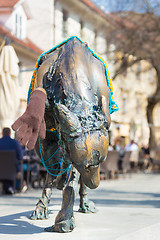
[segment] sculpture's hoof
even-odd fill
[[[94,202],[89,200],[86,201],[86,199],[83,203],[83,205],[79,207],[79,208],[78,212],[87,213],[96,213],[98,211],[96,207],[95,206]]]
[[[36,207],[36,208],[32,213],[29,218],[32,220],[42,220],[49,219],[49,212],[48,208]]]
[[[62,221],[58,223],[54,223],[56,224],[50,227],[46,228],[45,227],[45,231],[50,232],[54,232],[65,233],[73,231],[73,230],[75,227],[75,222],[74,217],[71,217],[70,219]]]

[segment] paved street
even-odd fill
[[[120,240],[156,240],[160,239],[160,174],[149,174],[137,173],[139,174],[134,174],[130,177],[121,178],[117,180],[106,181],[102,181],[98,189],[93,190],[89,190],[89,198],[94,201],[99,211],[95,214],[84,214],[76,212],[78,209],[79,199],[77,198],[74,210],[75,212],[76,227],[73,232],[64,234],[56,233],[48,233],[43,231],[44,227],[53,225],[56,214],[60,210],[61,198],[61,191],[55,190],[54,188],[50,208],[52,212],[49,220],[30,221],[28,217],[34,208],[37,201],[41,194],[40,190],[29,189],[26,193],[17,194],[13,196],[0,196],[0,240],[46,240],[54,239],[59,240],[63,239],[90,240],[109,240],[113,239]]]

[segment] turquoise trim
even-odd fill
[[[107,69],[106,66],[103,61],[99,58],[97,54],[95,53],[88,47],[89,51],[90,50],[94,57],[95,57],[102,62],[105,68],[105,71],[107,83],[109,87],[110,91],[110,100],[109,109],[111,115],[114,112],[119,110],[118,106],[112,98],[113,96],[113,90],[111,89],[110,82]],[[74,38],[77,38],[80,42],[84,43],[83,42],[80,38],[76,36],[73,36],[63,41],[62,42],[51,49],[41,54],[42,55],[38,58],[36,71],[37,73],[39,66],[39,62],[42,56],[49,53],[53,51],[57,48],[64,44],[70,40]],[[31,89],[32,85],[33,75],[32,77],[28,93],[27,103],[28,103],[30,95],[32,90]]]
[[[88,46],[88,48],[96,58],[102,62],[105,68],[105,73],[107,81],[107,84],[110,90],[110,99],[109,110],[111,115],[112,113],[119,110],[119,107],[118,106],[112,98],[113,94],[113,90],[111,89],[110,82],[107,69],[105,64],[104,63],[96,54],[97,53],[94,53]],[[113,108],[114,105],[116,108]]]
[[[69,166],[65,169],[54,169],[50,168],[52,165],[61,164],[61,161],[50,165],[48,166],[45,165],[46,162],[54,156],[59,149],[59,147],[50,158],[46,160],[44,160],[41,147],[41,141],[39,137],[38,139],[39,143],[39,147],[41,159],[41,161],[46,170],[50,175],[55,176],[59,176],[63,174],[68,170],[70,169],[70,165],[67,165]],[[56,171],[60,170],[58,171],[64,171],[58,174],[54,174],[49,171],[49,169],[54,170],[52,171]]]
[[[60,147],[51,155],[52,156],[48,158],[45,162],[45,163],[49,161],[58,151],[60,148]],[[41,148],[41,145],[40,146]]]
[[[109,110],[111,115],[114,112],[119,110],[118,106],[112,98],[113,94],[113,91],[110,85],[110,80],[109,78],[107,69],[105,63],[100,59],[96,53],[95,53],[88,47],[89,51],[90,50],[94,57],[95,57],[102,62],[105,68],[105,71],[107,83],[110,90],[110,99]],[[41,146],[40,137],[39,140],[39,147],[40,151],[41,161],[43,165],[49,174],[53,176],[57,176],[61,175],[67,171],[68,169],[70,172],[71,167],[71,163],[66,169],[61,169],[59,170],[64,172],[58,174],[54,174],[49,171],[49,169],[55,170],[56,171],[60,169],[53,169],[49,167],[56,165],[57,164],[62,164],[62,160],[63,162],[62,158],[61,161],[47,166],[44,164],[51,159],[56,153],[59,149],[59,147],[52,155],[52,156],[45,161],[44,161],[42,153]],[[81,42],[83,43],[83,41],[76,36],[73,36],[65,40],[51,49],[45,52],[38,58],[37,62],[36,73],[37,73],[39,66],[40,59],[41,59],[43,55],[47,54],[53,51],[57,48],[64,44],[70,40],[74,38],[76,38]],[[32,83],[34,75],[33,73],[32,77],[28,93],[27,104],[28,104],[31,92],[32,92]],[[68,175],[69,177],[69,172]],[[50,131],[49,129],[48,131]]]

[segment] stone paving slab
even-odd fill
[[[129,177],[121,178],[117,180],[107,181],[102,181],[98,189],[93,190],[89,190],[89,198],[95,202],[98,212],[94,214],[83,214],[78,212],[79,199],[77,199],[74,207],[75,215],[76,227],[73,232],[64,234],[65,233],[52,233],[44,232],[44,228],[53,225],[56,215],[60,209],[61,199],[62,192],[54,189],[50,207],[51,211],[50,220],[45,220],[33,221],[28,219],[29,216],[41,194],[40,190],[29,189],[26,193],[16,194],[13,196],[0,196],[0,240],[48,240],[53,239],[60,240],[62,239],[91,240],[156,240],[160,239],[160,174],[140,174],[132,174],[131,178]]]

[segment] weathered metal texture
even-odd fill
[[[98,186],[100,181],[99,170],[99,163],[104,161],[107,155],[108,147],[108,129],[110,125],[109,101],[110,93],[106,80],[105,71],[103,63],[93,56],[92,52],[88,49],[87,45],[81,42],[76,38],[74,38],[69,41],[49,54],[43,56],[43,60],[37,72],[37,83],[43,79],[43,86],[47,93],[47,98],[45,118],[47,126],[47,128],[56,128],[59,133],[60,139],[59,143],[61,144],[63,158],[66,163],[72,163],[80,173],[85,184],[90,188],[94,188]]]
[[[38,201],[36,205],[35,210],[31,213],[30,218],[31,220],[48,219],[49,217],[50,211],[48,207],[51,199],[53,184],[48,173],[47,174],[45,185],[43,190],[42,191],[42,195]],[[93,213],[97,212],[97,210],[94,203],[88,199],[87,189],[83,182],[81,178],[79,179],[80,186],[79,190],[80,200],[79,210],[77,211],[84,213]],[[72,182],[73,182],[72,168],[71,171],[72,178],[69,178],[69,181]],[[75,188],[79,187],[78,186],[78,180],[75,185]],[[71,201],[73,206],[74,202],[74,201]],[[55,183],[56,183],[57,186],[57,180]],[[69,197],[70,199],[70,194]],[[61,188],[60,190],[62,190]],[[78,175],[79,177],[79,174]],[[64,195],[65,197],[65,194]],[[54,195],[53,196],[54,198]]]
[[[47,231],[70,232],[75,227],[73,211],[73,205],[77,190],[77,187],[80,175],[84,183],[80,190],[81,198],[80,211],[85,212],[95,212],[95,208],[93,203],[88,201],[84,184],[90,188],[95,188],[99,185],[100,179],[99,164],[105,160],[108,152],[108,131],[110,124],[110,116],[109,107],[110,91],[107,85],[104,64],[94,56],[85,43],[83,43],[76,38],[73,38],[63,44],[52,52],[43,56],[40,61],[36,79],[36,85],[44,87],[47,93],[47,98],[45,112],[45,120],[47,129],[56,129],[59,136],[53,132],[47,132],[46,139],[42,140],[40,146],[36,143],[36,150],[40,155],[40,147],[46,165],[52,174],[56,165],[52,165],[57,161],[57,158],[63,158],[65,167],[72,162],[74,167],[70,178],[66,186],[64,185],[65,178],[62,174],[62,179],[57,178],[59,184],[57,187],[61,188],[65,187],[63,191],[63,198],[62,207],[56,218],[55,223],[52,227],[46,229]],[[47,206],[44,213],[42,210],[42,215],[46,216]],[[37,212],[41,211],[41,207],[37,207]],[[57,153],[52,157],[50,157],[55,151]],[[59,145],[62,147],[57,152]]]

